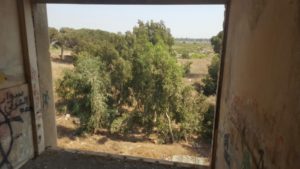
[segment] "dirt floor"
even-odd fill
[[[106,132],[102,132],[94,134],[83,134],[79,136],[77,135],[78,127],[79,127],[77,119],[68,115],[58,115],[57,118],[58,140],[58,146],[65,149],[72,149],[89,151],[102,152],[113,154],[128,155],[133,156],[167,160],[184,162],[189,163],[193,163],[205,165],[209,164],[208,156],[211,147],[207,144],[202,143],[198,145],[196,144],[180,143],[164,145],[166,144],[156,144],[150,139],[146,138],[142,135],[130,135],[126,137],[122,137],[108,134]]]
[[[79,120],[67,114],[65,115],[57,115],[58,145],[60,148],[92,151],[124,155],[137,156],[149,158],[160,159],[206,165],[210,164],[208,158],[210,150],[210,145],[204,143],[194,144],[189,144],[184,142],[180,143],[167,145],[161,144],[155,144],[155,141],[146,138],[142,135],[134,135],[126,137],[113,136],[108,134],[105,132],[101,132],[93,134],[86,134],[78,135]],[[210,62],[211,58],[208,57],[203,59],[192,59],[193,63],[191,67],[191,73],[193,75],[185,80],[192,79],[189,82],[199,81],[207,71],[207,67]],[[52,64],[53,82],[55,87],[55,81],[62,76],[64,70],[73,68],[72,59],[66,58],[62,62],[57,55],[57,57],[52,57]],[[57,100],[57,96],[55,94],[55,101]],[[181,60],[180,62],[185,62],[185,60]]]
[[[204,166],[180,166],[180,164],[170,165],[152,162],[148,162],[141,160],[124,159],[119,158],[100,156],[96,155],[79,153],[59,150],[48,150],[36,159],[30,161],[24,165],[21,169],[100,169],[98,168],[105,169],[196,169],[196,168],[200,169],[204,169],[208,168]]]

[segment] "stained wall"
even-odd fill
[[[230,8],[228,34],[226,50],[224,62],[224,71],[221,95],[220,116],[216,149],[217,148],[215,165],[217,169],[298,169],[300,165],[300,88],[300,0],[231,0]]]
[[[51,68],[49,54],[49,45],[47,32],[48,26],[47,27],[46,4],[33,4],[31,0],[2,0],[0,6],[0,169],[17,169],[29,160],[43,152],[46,147],[56,147],[56,136],[55,115],[52,86]]]
[[[29,86],[26,79],[24,61],[24,56],[23,47],[20,29],[19,15],[17,1],[15,0],[2,0],[0,7],[0,83],[0,169],[6,169],[17,168],[24,163],[34,155],[32,130],[31,105],[29,91]]]

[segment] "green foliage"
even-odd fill
[[[216,93],[217,88],[218,76],[220,65],[220,56],[222,44],[223,33],[222,31],[218,33],[218,35],[212,37],[211,39],[211,43],[213,46],[214,50],[217,54],[217,55],[213,57],[211,64],[208,68],[208,73],[206,76],[202,81],[204,85],[203,88],[203,93],[207,96],[211,95],[215,95]]]
[[[48,32],[50,44],[54,43],[58,40],[59,32],[56,28],[51,28],[51,26],[48,30]]]
[[[191,56],[192,59],[200,59],[204,58],[208,56],[207,54],[195,53],[194,52]]]
[[[168,28],[161,22],[157,23],[152,21],[145,23],[139,21],[138,26],[134,27],[133,31],[125,34],[115,34],[97,30],[92,30],[84,29],[76,30],[64,28],[60,30],[58,37],[65,39],[60,41],[64,47],[70,48],[75,55],[76,60],[74,66],[74,70],[68,71],[64,74],[63,78],[58,81],[57,92],[67,105],[67,110],[80,118],[81,122],[82,128],[89,131],[93,131],[102,128],[107,129],[112,133],[125,134],[131,131],[142,129],[144,131],[150,133],[157,133],[164,143],[173,142],[182,139],[189,139],[192,135],[200,132],[201,121],[201,117],[207,106],[204,105],[205,97],[197,92],[191,87],[184,86],[182,79],[183,75],[190,70],[191,62],[184,68],[178,64],[173,49],[174,40]]]
[[[211,39],[211,43],[213,47],[215,53],[220,54],[221,54],[222,47],[223,35],[223,31],[219,32],[215,37],[214,35]]]
[[[186,59],[190,59],[190,55],[188,51],[184,51],[181,55],[181,58]]]
[[[213,131],[214,118],[215,106],[212,104],[210,104],[207,110],[208,111],[206,111],[202,114],[201,123],[200,133],[203,138],[208,141],[211,142]]]
[[[184,74],[186,77],[189,73],[190,75],[191,69],[192,62],[185,62],[187,63],[183,64]]]
[[[107,126],[106,121],[108,116],[107,113],[107,107],[105,103],[107,94],[106,89],[109,83],[107,74],[103,71],[103,65],[97,58],[93,58],[83,54],[78,59],[75,64],[76,69],[73,71],[67,71],[62,79],[57,81],[57,92],[62,99],[67,103],[67,107],[70,112],[79,117],[81,121],[82,127],[88,130],[92,130],[96,128],[103,127]]]
[[[181,139],[183,138],[187,141],[193,134],[198,133],[200,132],[202,124],[201,121],[201,115],[205,112],[207,111],[206,97],[196,92],[194,88],[191,86],[187,86],[183,88],[180,101],[178,107],[177,105],[178,111],[177,109],[178,113],[175,117],[177,118],[175,118],[180,127],[178,132],[181,134],[179,135]]]
[[[213,54],[213,50],[211,49],[211,45],[209,42],[205,41],[190,42],[190,41],[186,43],[181,41],[175,41],[175,44],[173,45],[173,49],[177,55],[178,57],[187,59],[191,59],[191,58],[195,59],[199,58],[200,59],[208,56],[212,54]]]
[[[203,93],[207,96],[211,95],[215,95],[216,94],[218,78],[219,68],[220,64],[220,60],[219,56],[214,56],[212,60],[211,65],[209,65],[208,69],[208,73],[204,79],[202,81],[204,85],[203,88]]]

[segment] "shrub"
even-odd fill
[[[181,58],[186,59],[190,59],[190,55],[189,52],[185,51],[181,54]]]
[[[200,133],[203,138],[209,142],[211,142],[213,132],[214,118],[215,106],[214,104],[210,104],[207,110],[202,115],[201,122],[201,126]]]
[[[220,60],[218,56],[214,56],[212,60],[211,65],[209,65],[208,69],[208,73],[202,81],[203,85],[204,83],[203,89],[203,93],[207,96],[211,95],[215,95],[216,94],[218,78],[219,68],[220,64]]]
[[[191,56],[191,58],[196,59],[201,59],[207,57],[207,55],[199,53],[193,53]]]
[[[184,74],[186,77],[189,73],[190,75],[192,62],[188,62],[184,64],[183,66],[184,72]]]
[[[88,130],[92,130],[99,127],[106,126],[106,123],[108,115],[107,113],[106,98],[107,94],[106,89],[109,83],[106,74],[102,70],[102,64],[97,59],[84,56],[79,57],[75,64],[75,70],[73,71],[70,70],[65,72],[63,78],[57,81],[57,86],[56,91],[61,99],[62,99],[67,103],[67,107],[68,111],[74,115],[79,117],[81,122],[82,127]]]

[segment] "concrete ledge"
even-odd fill
[[[179,167],[190,168],[205,169],[209,169],[209,166],[206,166],[194,164],[179,162],[175,162],[166,160],[156,159],[141,157],[132,156],[126,155],[121,155],[108,153],[100,152],[85,151],[81,150],[67,149],[56,148],[51,150],[62,151],[86,155],[91,155],[105,157],[113,159],[117,159],[127,161],[140,161],[148,163],[154,163],[164,165]]]
[[[87,151],[70,150],[58,149],[51,149],[47,150],[36,158],[26,163],[21,169],[83,169],[136,169],[207,169],[210,167],[204,166],[195,165],[180,163],[174,163],[169,161],[161,160],[156,160],[147,158],[143,158],[128,156],[119,155],[104,153],[99,153]]]

